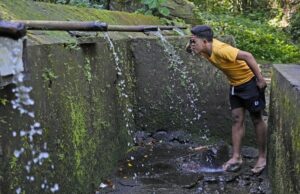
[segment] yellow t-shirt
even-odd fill
[[[213,39],[212,48],[212,55],[207,59],[211,62],[226,75],[231,85],[236,86],[243,84],[250,80],[254,77],[254,74],[250,68],[245,61],[241,60],[236,60],[237,55],[239,51],[239,49],[238,49],[220,41],[216,39]]]

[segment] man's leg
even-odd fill
[[[262,117],[262,112],[259,112],[255,113],[250,113],[251,118],[255,128],[256,135],[259,153],[258,159],[257,162],[252,170],[254,172],[258,172],[262,170],[266,165],[266,150],[267,132],[267,126]]]
[[[223,169],[226,171],[230,164],[241,163],[242,161],[241,154],[240,156],[241,145],[242,139],[245,133],[244,123],[245,115],[245,109],[241,107],[240,107],[232,110],[232,117],[233,121],[232,130],[232,140],[233,150],[233,154],[230,160],[229,160],[223,165]]]

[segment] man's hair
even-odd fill
[[[200,38],[203,38],[210,42],[213,40],[213,32],[210,26],[204,25],[198,25],[196,26],[191,29],[191,33],[196,36]]]

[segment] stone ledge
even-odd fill
[[[300,100],[300,65],[293,64],[279,65],[273,65],[271,91],[269,124],[268,131],[269,129],[268,140],[268,171],[271,182],[273,193],[283,194],[288,193],[300,193],[300,181],[298,177],[300,176]]]
[[[293,88],[294,86],[297,91],[300,91],[300,65],[294,64],[287,64],[283,65],[281,64],[277,64],[273,66],[281,75],[287,79],[287,80],[291,85]]]

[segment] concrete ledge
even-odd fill
[[[300,75],[300,65],[292,64],[287,65],[274,65],[273,68],[270,103],[269,131],[268,156],[268,170],[273,190],[273,193],[281,194],[290,193],[292,194],[300,192],[300,181],[298,177],[300,176]]]

